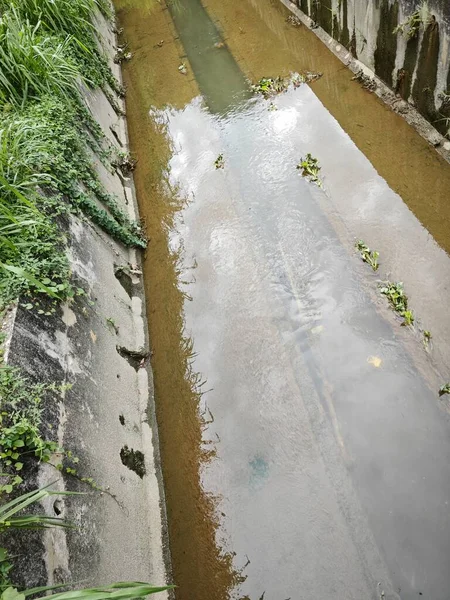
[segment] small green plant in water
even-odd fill
[[[322,182],[319,177],[319,173],[321,169],[318,163],[318,159],[314,157],[309,153],[307,153],[305,158],[301,158],[300,162],[297,166],[297,169],[302,171],[302,176],[307,178],[310,182],[317,183],[318,187],[322,187]]]
[[[256,84],[252,85],[252,92],[262,94],[266,99],[272,96],[282,92],[286,90],[288,86],[286,83],[286,79],[281,77],[274,78],[261,78]]]
[[[377,251],[371,251],[369,247],[365,244],[363,240],[360,240],[356,242],[355,246],[359,253],[363,261],[367,263],[372,267],[373,271],[377,271],[379,264],[378,262],[379,254]]]
[[[413,325],[414,321],[414,316],[412,312],[413,311],[408,310],[404,312],[402,316],[403,316],[404,320],[402,324],[404,326],[409,326]]]
[[[304,83],[309,83],[318,79],[322,76],[322,73],[307,72],[304,74],[300,74],[296,73],[287,77],[283,77],[279,76],[274,78],[268,78],[264,77],[250,87],[255,94],[261,94],[266,99],[286,91],[292,83],[294,88],[298,88]]]
[[[214,163],[216,169],[223,169],[224,167],[224,159],[223,154],[219,154],[217,158]]]
[[[445,383],[447,384],[442,385],[439,390],[439,397],[444,396],[442,395],[450,394],[450,383]]]
[[[424,330],[423,333],[423,343],[425,350],[429,350],[429,345],[432,338],[432,335],[430,331],[426,330]]]
[[[414,324],[414,315],[408,308],[408,298],[404,292],[402,283],[400,282],[395,283],[388,281],[380,282],[380,292],[385,295],[394,311],[404,318],[402,325],[408,326]]]

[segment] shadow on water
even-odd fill
[[[181,0],[167,4],[201,92],[210,111],[214,113],[223,113],[250,97],[249,84],[245,79],[233,56],[228,50],[224,41],[215,25],[199,0]]]

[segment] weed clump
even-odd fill
[[[421,26],[426,27],[433,22],[434,17],[430,13],[427,1],[423,1],[416,10],[393,30],[393,34],[397,34],[399,33],[405,36],[408,40],[417,37]]]
[[[56,443],[47,439],[41,432],[42,418],[42,395],[54,386],[42,384],[33,385],[21,376],[19,369],[2,365],[0,369],[0,455],[5,483],[0,485],[0,494],[4,493],[8,494],[23,481],[19,473],[23,468],[25,460],[29,457],[33,457],[42,462],[48,462],[53,454],[58,448]]]
[[[289,84],[287,83],[285,78],[279,77],[274,78],[261,78],[256,84],[252,85],[252,91],[259,94],[263,95],[266,99],[270,97],[280,93],[286,90]]]
[[[321,168],[318,163],[318,159],[314,157],[308,152],[305,157],[306,158],[301,158],[299,163],[296,168],[302,172],[302,176],[307,178],[311,182],[315,183],[318,187],[322,187],[323,185],[319,175]]]
[[[218,169],[223,169],[224,167],[224,158],[222,153],[218,155],[218,156],[214,162],[215,168]]]
[[[369,247],[365,244],[363,240],[360,240],[356,242],[355,246],[359,253],[363,261],[370,265],[372,267],[373,271],[377,271],[379,266],[378,259],[380,254],[376,251],[371,251]]]
[[[257,83],[252,85],[252,91],[256,94],[261,94],[266,100],[274,96],[287,91],[291,84],[295,88],[299,87],[304,83],[308,83],[320,78],[323,74],[308,72],[304,74],[294,74],[288,77],[283,77],[279,76],[274,78],[261,78]]]
[[[439,397],[444,396],[442,395],[450,394],[450,383],[445,383],[447,384],[442,385],[439,390]]]
[[[377,84],[375,80],[369,76],[365,74],[363,70],[361,69],[352,77],[352,81],[357,81],[361,83],[362,87],[372,92],[376,90],[377,86]]]
[[[286,19],[286,23],[287,23],[297,28],[301,27],[302,25],[302,23],[300,19],[294,15],[289,15]]]
[[[399,314],[404,319],[401,325],[408,326],[414,324],[414,316],[411,310],[408,309],[408,299],[403,289],[403,284],[400,282],[395,283],[388,281],[380,282],[380,293],[386,296],[393,310]]]

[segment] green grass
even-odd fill
[[[43,294],[57,301],[72,297],[75,293],[70,281],[69,263],[66,254],[66,241],[59,226],[70,212],[87,217],[118,241],[128,246],[143,248],[147,245],[139,225],[131,220],[100,182],[92,158],[93,151],[111,171],[114,152],[84,103],[80,91],[80,82],[101,85],[112,84],[114,79],[99,51],[96,31],[91,19],[98,6],[97,0],[0,0],[0,311],[19,297],[24,308],[51,315],[56,307],[43,300]],[[40,410],[20,375],[3,366],[0,370],[0,396],[2,404],[0,447],[2,461],[11,476],[1,489],[9,493],[20,481],[22,448],[26,448],[26,456],[34,456],[40,460],[47,460],[56,447],[42,436]],[[30,402],[17,409],[18,399],[30,396]],[[14,401],[7,397],[12,386],[18,396]],[[81,77],[87,63],[92,77]]]
[[[19,591],[15,588],[11,587],[7,588],[0,596],[0,600],[24,600],[29,596],[33,596],[37,600],[125,600],[131,600],[137,598],[144,598],[149,595],[165,591],[175,586],[155,586],[151,584],[142,582],[119,582],[110,585],[96,588],[83,588],[70,591],[52,594],[48,594],[49,590],[66,586],[44,587],[36,588]]]
[[[95,27],[92,22],[95,11],[100,5],[94,0],[0,0],[0,6],[4,11],[12,8],[18,12],[22,20],[28,20],[32,26],[36,26],[40,21],[47,30],[56,34],[74,35],[81,43],[85,43],[95,35]]]
[[[70,212],[89,219],[126,246],[146,247],[146,243],[139,225],[131,220],[101,183],[92,162],[92,151],[112,170],[113,150],[87,108],[81,92],[83,85],[102,88],[109,98],[123,94],[123,90],[109,69],[93,18],[97,10],[110,17],[108,0],[0,0],[0,311],[19,297],[23,308],[51,316],[57,308],[45,296],[57,301],[72,297],[76,293],[71,284],[65,239],[61,225]],[[9,496],[22,482],[22,470],[29,461],[48,462],[58,456],[61,462],[54,466],[96,488],[92,478],[80,477],[76,470],[78,458],[58,447],[43,416],[42,399],[47,392],[63,391],[54,384],[35,384],[23,377],[18,369],[0,364],[0,458],[2,465],[0,492]],[[5,586],[11,566],[7,551],[0,547],[0,600],[23,600],[30,595],[61,600],[89,600],[138,598],[167,589],[136,582],[121,583],[101,588],[69,591],[47,596],[48,588],[19,591]],[[23,514],[22,509],[52,492],[37,491],[0,505],[0,534],[10,529],[68,526],[62,520],[37,514]]]
[[[62,492],[49,490],[47,485],[47,487],[31,491],[23,494],[5,503],[0,505],[0,534],[12,528],[19,529],[36,529],[59,526],[60,527],[72,527],[72,525],[63,519],[40,514],[23,514],[23,511],[27,509],[32,505],[45,499],[51,496],[59,495],[73,495],[77,493],[73,492]]]
[[[56,224],[45,212],[38,209],[40,197],[34,189],[28,187],[26,197],[19,188],[26,186],[22,180],[12,186],[0,175],[0,310],[20,294],[46,295],[55,298],[61,298],[72,291],[69,282],[69,267],[68,260],[64,252],[64,242]],[[59,248],[61,252],[54,252]]]
[[[60,296],[70,293],[68,263],[64,253],[64,241],[55,218],[58,214],[72,212],[86,215],[117,240],[128,246],[146,247],[138,224],[131,221],[115,200],[103,187],[92,164],[90,145],[98,152],[102,144],[100,134],[89,133],[90,119],[83,124],[83,113],[76,102],[59,97],[42,96],[40,101],[28,102],[24,108],[6,111],[0,126],[0,266],[7,265],[23,269],[22,273],[6,268],[0,268],[0,302],[4,305],[21,293],[31,290],[48,293],[50,288]]]
[[[13,587],[9,579],[9,572],[12,568],[11,558],[5,548],[0,548],[0,600],[24,600],[29,596],[45,599],[60,600],[106,600],[110,598],[116,600],[130,600],[134,598],[144,598],[148,595],[171,589],[175,586],[155,586],[151,584],[142,582],[120,582],[97,588],[84,588],[50,594],[48,592],[67,587],[67,583],[22,590]],[[43,488],[30,491],[0,505],[0,535],[13,529],[44,529],[58,527],[69,528],[75,528],[75,526],[61,518],[43,514],[25,513],[31,506],[49,497],[56,496],[67,496],[80,495],[76,492],[66,491],[54,491],[49,489],[50,485]]]
[[[77,66],[69,56],[69,48],[72,42],[70,36],[62,39],[56,36],[44,35],[41,21],[34,26],[27,21],[22,20],[19,12],[13,6],[3,13],[0,23],[0,105],[9,104],[16,106],[23,106],[29,100],[38,98],[45,94],[60,95],[67,97],[78,95],[77,81],[83,79]]]
[[[76,104],[70,104],[61,99],[46,97],[38,103],[33,103],[24,111],[14,116],[13,124],[17,129],[26,131],[27,146],[36,149],[32,156],[27,149],[26,161],[28,170],[35,173],[39,171],[39,177],[47,179],[49,187],[69,200],[72,210],[84,212],[98,225],[127,246],[145,247],[146,243],[142,236],[139,225],[131,221],[126,214],[118,205],[114,197],[107,193],[100,181],[92,162],[92,157],[88,149],[91,137],[87,132],[88,123],[80,131],[80,116]]]
[[[97,9],[111,17],[107,1],[87,0],[0,0],[0,5],[9,19],[8,15],[13,14],[19,22],[29,25],[29,29],[36,32],[37,37],[43,37],[47,39],[57,39],[64,44],[62,51],[63,57],[77,68],[79,74],[82,74],[87,83],[104,87],[107,82],[113,90],[119,91],[120,86],[108,67],[106,58],[101,50],[101,41],[97,34],[93,18]]]
[[[110,88],[120,95],[123,90],[113,76],[101,51],[101,44],[92,19],[97,10],[109,11],[106,0],[0,0],[0,308],[21,293],[31,291],[62,298],[68,290],[68,264],[63,252],[64,242],[55,219],[59,214],[70,211],[85,215],[117,240],[128,246],[144,248],[146,244],[138,224],[131,222],[112,196],[102,187],[93,165],[89,147],[106,162],[112,153],[98,125],[93,119],[85,105],[80,92],[80,83],[101,87],[111,96]]]
[[[56,443],[46,438],[42,431],[43,427],[42,419],[43,411],[42,403],[43,395],[55,386],[43,384],[33,384],[23,377],[18,368],[2,365],[0,369],[0,456],[2,467],[2,475],[4,479],[0,487],[0,498],[4,493],[10,494],[14,488],[22,483],[21,472],[25,462],[32,457],[43,462],[48,462],[53,454],[58,449]],[[0,521],[0,533],[2,526]]]

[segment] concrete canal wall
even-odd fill
[[[412,105],[444,135],[449,132],[450,100],[447,94],[450,90],[450,3],[446,0],[372,0],[296,0],[299,9],[332,37],[339,42],[401,97]],[[408,23],[411,17],[415,18],[415,26],[411,27]]]

